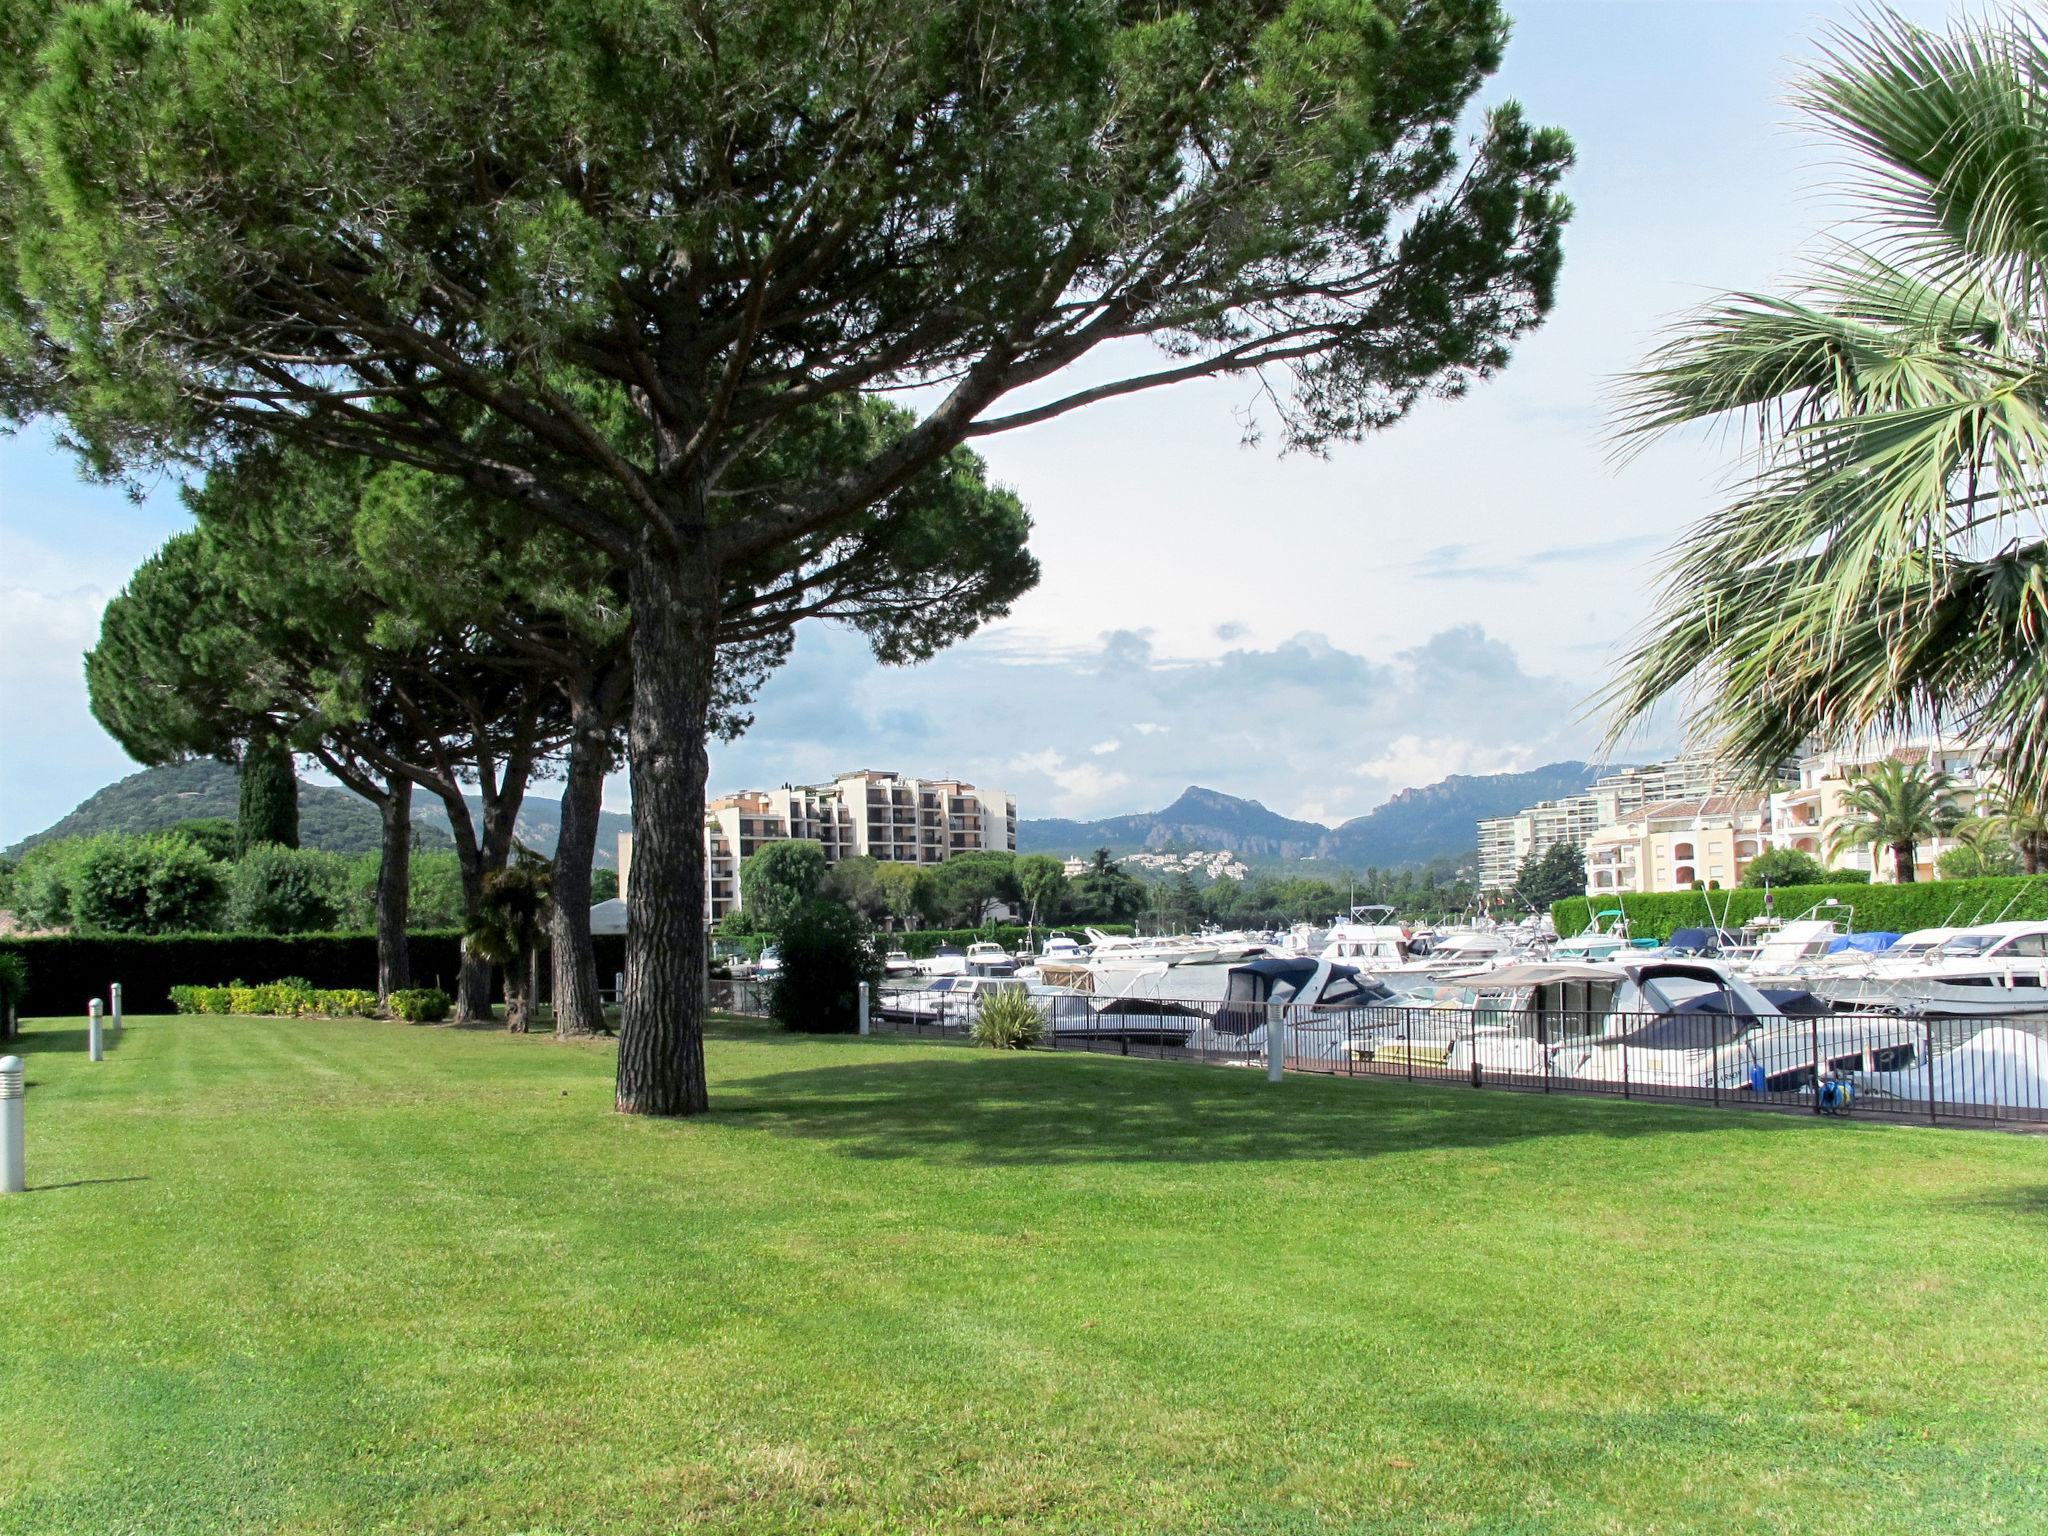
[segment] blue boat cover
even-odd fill
[[[1879,953],[1890,948],[1901,937],[1901,933],[1878,931],[1839,936],[1830,942],[1829,953],[1853,950],[1862,953]]]

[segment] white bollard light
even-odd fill
[[[102,1020],[102,1003],[97,999],[92,999],[89,1005],[89,1060],[96,1062],[103,1061]]]
[[[25,1093],[24,1064],[21,1057],[10,1055],[0,1058],[0,1194],[25,1192]]]
[[[615,1001],[623,1007],[625,988],[625,977],[623,971],[615,973]]]
[[[857,1032],[864,1037],[870,1033],[870,983],[863,981],[858,984],[858,995]]]
[[[117,982],[112,984],[110,989],[111,1003],[110,1011],[113,1029],[118,1033],[123,1027],[123,1014],[122,985]]]
[[[1267,1037],[1267,1061],[1269,1081],[1275,1083],[1283,1081],[1285,1062],[1287,1025],[1284,1005],[1268,1004]]]

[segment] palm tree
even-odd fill
[[[1949,719],[1980,740],[1997,742],[2014,781],[2048,783],[2048,382],[2048,52],[2048,23],[2016,12],[1960,22],[1939,34],[1878,11],[1860,32],[1835,31],[1794,99],[1859,169],[1859,215],[1789,293],[1729,295],[1689,319],[1631,380],[1622,424],[1632,440],[1711,420],[1737,427],[1756,452],[1735,499],[1691,530],[1673,553],[1656,611],[1606,696],[1615,737],[1674,692],[1692,696],[1699,734],[1731,760],[1762,768],[1797,753],[1810,737],[1832,742]]]
[[[1842,796],[1847,811],[1831,825],[1828,841],[1831,858],[1847,847],[1866,846],[1888,848],[1892,854],[1898,883],[1915,882],[1918,843],[1948,831],[1960,820],[1953,801],[1954,781],[1948,772],[1890,758],[1872,768]]]
[[[505,869],[485,877],[483,895],[462,937],[465,952],[502,967],[508,1032],[527,1033],[537,990],[539,956],[547,941],[551,911],[552,863],[520,848],[516,860]]]
[[[1996,828],[1997,834],[2018,852],[2025,873],[2030,876],[2040,873],[2048,850],[2048,805],[2039,794],[2002,790],[1993,795],[1987,821]]]

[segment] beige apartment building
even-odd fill
[[[1674,803],[1730,796],[1739,793],[1739,778],[1702,753],[1690,753],[1659,763],[1618,769],[1596,780],[1584,793],[1532,806],[1512,816],[1481,821],[1478,825],[1480,879],[1484,889],[1511,888],[1523,862],[1565,842],[1590,851],[1601,829],[1617,827],[1649,809]],[[1786,764],[1780,777],[1791,778],[1791,764]]]
[[[714,922],[742,906],[738,871],[745,860],[769,842],[794,839],[819,842],[829,865],[851,856],[932,865],[964,852],[1016,850],[1017,816],[1015,797],[955,779],[919,779],[887,771],[863,770],[842,775],[828,784],[739,792],[707,801],[704,836],[707,864],[706,921]],[[621,894],[630,882],[632,837],[623,833],[618,840]]]
[[[1588,895],[1688,891],[1698,884],[1728,888],[1738,885],[1750,861],[1768,848],[1769,805],[1765,796],[1735,794],[1665,802],[1643,806],[1598,829],[1584,846]]]
[[[1829,852],[1830,831],[1848,815],[1845,797],[1855,782],[1888,758],[1936,766],[1956,780],[1956,807],[1967,815],[1986,781],[1985,752],[1975,745],[1919,740],[1902,745],[1810,754],[1793,765],[1785,785],[1768,793],[1708,793],[1647,805],[1607,817],[1585,844],[1588,895],[1685,891],[1697,885],[1738,886],[1754,857],[1773,848],[1802,851],[1833,867],[1861,870],[1880,883],[1896,879],[1889,850],[1864,847]],[[1936,836],[1916,848],[1916,877],[1935,879],[1940,855],[1956,844]]]
[[[1800,762],[1796,785],[1770,796],[1769,811],[1773,846],[1806,852],[1832,866],[1865,871],[1878,883],[1897,879],[1889,849],[1862,846],[1829,853],[1829,832],[1846,815],[1845,795],[1873,766],[1890,758],[1913,764],[1929,764],[1953,777],[1957,809],[1968,814],[1988,780],[1985,749],[1972,744],[1921,739],[1893,748],[1870,748],[1815,754]],[[1952,839],[1936,837],[1916,846],[1916,879],[1936,879],[1940,855],[1956,845]]]

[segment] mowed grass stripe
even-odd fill
[[[695,1122],[640,1122],[612,1114],[608,1049],[370,1022],[138,1020],[103,1065],[40,1025],[31,1032],[32,1182],[124,1177],[0,1202],[0,1282],[19,1303],[0,1326],[0,1527],[27,1530],[788,1530],[1643,1531],[2027,1529],[2043,1504],[2048,1375],[2030,1339],[2047,1325],[2048,1147],[2029,1139],[1358,1083],[1287,1082],[1177,1064],[986,1054],[913,1042],[799,1039],[728,1027],[710,1043],[716,1112]]]

